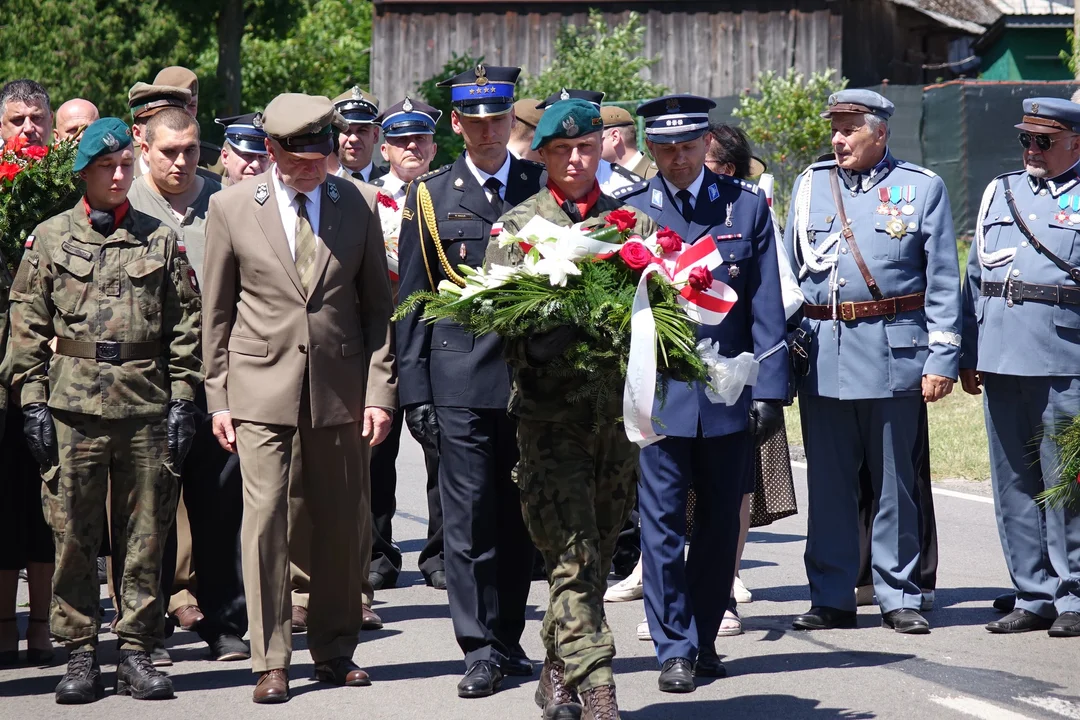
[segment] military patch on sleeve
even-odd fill
[[[180,253],[186,255],[186,246],[183,240],[178,238],[177,241],[177,247]]]
[[[35,239],[35,235],[32,234],[27,237],[24,246],[25,249],[32,249]]]
[[[263,205],[269,197],[270,193],[267,183],[260,183],[257,187],[254,197],[255,200],[258,204]]]
[[[413,219],[414,215],[412,210],[406,207],[402,211],[402,216],[404,220],[409,221]]]
[[[335,184],[331,182],[327,184],[327,195],[332,202],[336,204],[340,198],[339,190]]]
[[[188,266],[186,271],[189,284],[192,290],[197,294],[201,293],[199,286],[196,273],[194,267]]]

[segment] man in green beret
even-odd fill
[[[202,379],[198,330],[200,303],[195,277],[174,232],[127,202],[134,162],[130,129],[118,118],[103,118],[88,126],[80,142],[74,168],[86,185],[86,195],[75,207],[40,224],[29,238],[11,292],[11,320],[8,365],[13,388],[21,400],[28,446],[42,468],[44,509],[57,541],[50,631],[69,651],[68,670],[55,691],[60,704],[88,703],[104,693],[95,651],[99,626],[96,558],[105,528],[103,508],[111,482],[113,561],[119,573],[117,693],[147,700],[173,697],[173,683],[152,666],[149,652],[164,642],[164,608],[159,589],[163,548],[176,508],[178,473],[196,429],[195,391]]]
[[[563,326],[508,346],[507,358],[514,371],[509,411],[517,416],[520,457],[515,472],[529,534],[545,559],[551,591],[541,633],[547,653],[536,698],[546,718],[574,719],[582,716],[599,720],[618,720],[611,661],[615,654],[614,639],[604,617],[603,599],[617,536],[635,504],[637,451],[617,419],[623,415],[621,388],[611,394],[601,407],[588,399],[572,404],[565,399],[589,379],[549,371],[549,365],[575,341],[589,341],[580,328]],[[596,177],[601,155],[602,118],[595,104],[576,98],[554,102],[540,118],[531,147],[539,153],[548,170],[547,187],[501,216],[502,232],[516,234],[536,215],[564,227],[579,223],[585,229],[605,227],[608,214],[621,208],[636,215],[635,233],[647,238],[656,231],[656,224],[645,214],[601,193]],[[515,265],[524,259],[519,245],[500,247],[497,235],[490,242],[484,264]]]

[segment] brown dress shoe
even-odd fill
[[[368,686],[372,683],[367,673],[356,665],[352,660],[346,657],[337,657],[325,662],[318,662],[314,664],[314,676],[316,680],[342,686]]]
[[[253,693],[253,702],[260,704],[269,704],[286,702],[289,698],[289,689],[287,672],[283,669],[273,669],[260,674],[260,675]]]
[[[179,608],[172,614],[182,629],[190,631],[195,629],[196,626],[206,618],[199,607],[194,605],[186,605]]]
[[[293,605],[291,611],[291,629],[293,633],[302,633],[307,631],[307,625],[308,611],[305,607]]]
[[[378,630],[383,628],[383,622],[379,616],[373,612],[370,606],[364,605],[362,607],[362,630]]]

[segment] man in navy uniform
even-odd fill
[[[438,439],[440,459],[439,482],[444,514],[444,557],[448,595],[455,633],[469,669],[457,688],[460,697],[484,697],[498,690],[503,674],[531,675],[533,667],[520,645],[535,550],[523,522],[519,494],[510,476],[518,456],[515,424],[507,412],[511,375],[497,335],[476,337],[449,320],[427,325],[415,312],[397,324],[396,334],[399,362],[399,398],[409,426]],[[414,180],[406,197],[399,240],[400,298],[418,290],[435,290],[441,280],[458,280],[457,265],[482,266],[493,223],[507,210],[538,192],[543,166],[515,158],[505,149],[513,120],[513,90],[521,68],[479,65],[439,84],[451,88],[451,128],[464,139],[466,151],[453,163]]]
[[[811,165],[797,178],[784,242],[806,298],[802,327],[812,336],[808,373],[800,388],[800,407],[808,467],[809,527],[804,559],[811,592],[811,610],[794,618],[794,628],[811,630],[856,626],[855,587],[859,564],[858,477],[865,456],[878,502],[872,530],[871,575],[885,626],[902,633],[928,633],[929,625],[919,612],[923,598],[919,583],[919,513],[915,493],[914,454],[922,402],[935,402],[950,392],[958,372],[960,315],[959,274],[951,211],[945,184],[931,171],[894,158],[888,150],[888,120],[895,108],[889,100],[869,90],[845,90],[831,96],[823,117],[831,120],[834,157]]]
[[[693,692],[695,676],[722,677],[727,673],[716,652],[715,642],[734,579],[741,497],[753,488],[753,448],[783,425],[782,403],[787,393],[788,366],[776,242],[766,198],[755,185],[727,176],[718,176],[705,167],[709,111],[716,103],[700,96],[674,95],[643,103],[636,112],[645,118],[647,145],[658,166],[659,175],[615,193],[616,198],[650,214],[660,226],[672,228],[689,244],[711,234],[723,261],[712,273],[736,292],[739,298],[720,325],[699,327],[699,338],[718,343],[721,354],[732,357],[750,351],[761,363],[756,385],[745,388],[733,406],[711,402],[701,384],[668,381],[665,398],[654,410],[656,430],[664,438],[641,449],[639,503],[646,616],[661,666],[659,689],[666,692]],[[684,562],[686,498],[691,483],[697,492],[697,513],[688,556]]]
[[[1060,480],[1060,452],[1052,437],[1080,413],[1080,257],[1076,233],[1080,225],[1080,105],[1058,98],[1032,98],[1023,100],[1023,119],[1019,125],[1024,168],[996,178],[984,191],[976,226],[976,239],[970,251],[964,295],[963,338],[960,378],[964,391],[978,395],[984,387],[992,480],[999,534],[1016,596],[1013,612],[985,626],[992,633],[1010,633],[1047,629],[1052,637],[1080,637],[1080,517],[1075,508],[1041,507],[1035,496]]]

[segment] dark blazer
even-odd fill
[[[404,407],[426,402],[445,407],[505,409],[509,400],[510,370],[504,360],[501,340],[496,336],[474,336],[456,323],[444,320],[429,325],[415,312],[396,324],[400,403]],[[416,291],[436,289],[440,281],[447,279],[425,220],[423,238],[419,234],[417,192],[421,184],[426,185],[432,199],[438,233],[448,264],[455,269],[459,263],[475,267],[482,266],[492,226],[500,216],[468,167],[463,153],[454,163],[420,177],[410,185],[406,197],[399,240],[399,298],[403,300]],[[540,164],[512,157],[504,200],[507,209],[522,202],[540,190],[544,169]]]

